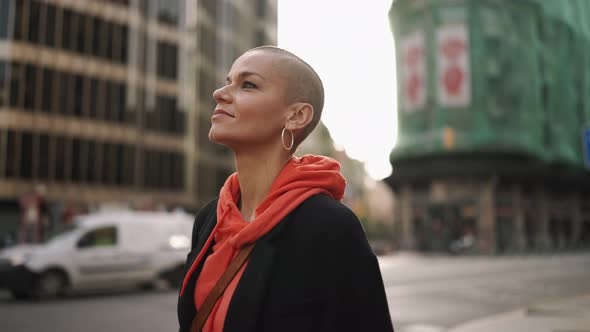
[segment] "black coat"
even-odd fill
[[[271,331],[275,332],[336,331],[393,331],[383,283],[376,257],[370,248],[360,222],[351,210],[326,195],[316,195],[309,198],[286,217],[270,232],[257,241],[249,262],[237,286],[229,306],[224,326],[224,332]],[[185,272],[191,266],[216,223],[216,199],[202,209],[196,217],[192,238],[192,249],[188,255]],[[191,276],[183,296],[178,299],[178,315],[181,332],[189,332],[195,311],[193,298],[195,283],[203,265],[204,259]]]

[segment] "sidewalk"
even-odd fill
[[[538,304],[534,304],[525,308],[515,311],[468,322],[448,330],[448,332],[525,332],[531,331],[538,332],[554,332],[558,331],[579,332],[590,332],[590,293],[578,296],[556,301]]]

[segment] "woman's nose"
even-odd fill
[[[214,91],[212,97],[213,95],[213,99],[218,103],[222,102],[226,103],[230,102],[231,98],[231,97],[227,89],[228,85],[221,87]]]

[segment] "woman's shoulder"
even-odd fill
[[[298,209],[295,218],[300,219],[303,224],[307,224],[311,227],[315,228],[332,230],[337,227],[340,230],[346,230],[354,232],[363,231],[359,220],[352,210],[340,202],[325,194],[319,194],[310,197],[301,204]]]
[[[352,210],[340,202],[324,194],[312,196],[301,204],[294,216],[294,222],[292,222],[290,227],[293,232],[299,234],[305,234],[305,238],[311,243],[321,246],[323,252],[317,257],[335,257],[341,254],[347,257],[346,255],[355,255],[355,257],[366,257],[374,260],[374,255],[368,243],[366,234],[360,221]]]

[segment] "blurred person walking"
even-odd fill
[[[234,62],[224,86],[212,93],[217,105],[213,113],[209,139],[214,143],[225,145],[232,150],[237,172],[229,176],[220,191],[219,197],[201,209],[194,223],[191,250],[188,254],[184,278],[178,301],[178,316],[181,332],[196,331],[284,331],[393,331],[382,278],[376,257],[370,248],[360,222],[351,210],[341,204],[346,183],[337,161],[327,157],[308,155],[298,158],[292,154],[319,122],[324,100],[324,90],[319,76],[307,63],[288,51],[276,47],[264,46],[247,51]]]

